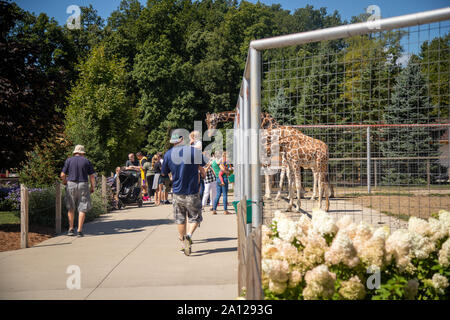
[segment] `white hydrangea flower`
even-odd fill
[[[440,220],[432,218],[429,218],[428,222],[429,224],[431,236],[432,241],[435,242],[446,237],[448,234],[448,230],[446,230],[443,224]]]
[[[450,264],[450,238],[449,238],[443,243],[438,255],[439,263],[440,264],[445,267],[448,267]]]
[[[285,282],[280,282],[270,279],[269,282],[269,290],[274,293],[277,294],[281,294],[285,291],[287,287],[287,283]]]
[[[431,253],[435,250],[435,243],[431,241],[431,239],[416,233],[410,233],[411,241],[411,252],[412,256],[417,258],[420,259],[424,259],[428,258]]]
[[[320,209],[316,209],[318,210],[313,210],[312,221],[312,227],[314,231],[322,235],[329,234],[329,235],[333,235],[337,233],[338,229],[338,228],[333,217],[326,212]]]
[[[392,233],[389,237],[386,242],[386,253],[394,258],[398,267],[401,271],[414,272],[414,267],[411,262],[410,252],[412,248],[412,239],[411,234],[405,229],[399,229]],[[387,258],[390,259],[390,257]]]
[[[363,262],[367,266],[376,266],[381,269],[387,262],[386,257],[384,233],[381,235],[375,232],[371,239],[370,239],[364,243],[358,252],[358,256]]]
[[[276,247],[277,252],[273,254],[273,258],[286,261],[290,264],[294,264],[298,263],[301,254],[298,252],[297,248],[290,243],[289,243],[278,238],[273,241],[275,247]]]
[[[302,251],[302,257],[303,255],[302,264],[299,266],[305,271],[323,263],[324,261],[324,253],[328,250],[328,246],[324,238],[319,234],[315,232],[310,232],[307,237],[303,237],[301,240],[304,247]]]
[[[261,250],[262,258],[265,259],[272,259],[276,257],[278,252],[278,248],[272,243],[270,244],[263,244],[262,247],[262,252]]]
[[[442,224],[445,231],[446,230],[447,232],[447,236],[449,236],[450,238],[450,212],[445,210],[441,210],[440,212],[439,210],[439,220]]]
[[[390,230],[388,226],[384,226],[377,228],[374,232],[372,238],[380,238],[386,241],[390,234]]]
[[[279,210],[277,210],[274,212],[274,216],[272,220],[273,222],[277,222],[277,224],[280,219],[288,219],[289,217],[284,213]]]
[[[449,285],[448,279],[444,276],[438,273],[435,273],[432,278],[431,280],[434,288],[441,294],[445,294],[445,290]]]
[[[312,223],[311,219],[307,216],[305,215],[303,215],[296,221],[298,233],[301,229],[302,234],[304,235],[308,235],[309,231],[312,227]]]
[[[351,225],[353,222],[353,220],[351,216],[347,215],[344,216],[338,219],[338,222],[337,220],[336,224],[339,229],[339,230],[344,229]]]
[[[296,237],[300,237],[303,233],[301,229],[302,228],[299,228],[298,224],[289,218],[285,217],[280,217],[278,221],[277,222],[277,230],[280,238],[285,241],[290,242],[292,242]]]
[[[356,231],[351,239],[357,251],[359,252],[364,245],[366,241],[368,241],[372,236],[373,235],[371,226],[364,222],[361,222],[361,223],[357,225]]]
[[[315,268],[307,272],[305,276],[305,280],[307,284],[303,291],[303,295],[304,299],[309,300],[325,299],[329,299],[333,296],[334,292],[334,285],[336,278],[336,274],[329,272],[327,265],[320,265]]]
[[[411,216],[408,222],[408,230],[409,232],[418,234],[425,237],[426,236],[430,236],[431,234],[431,230],[429,224],[426,220],[418,218],[413,216],[412,218]]]
[[[365,289],[365,287],[361,282],[358,276],[353,276],[349,280],[341,282],[341,286],[338,292],[344,299],[351,300],[360,300],[364,299],[366,294]]]
[[[359,263],[359,259],[356,254],[356,249],[355,249],[351,240],[345,233],[339,232],[334,239],[329,250],[325,254],[325,260],[327,264],[332,265],[336,265],[342,263],[350,267],[355,267]]]
[[[301,272],[297,270],[293,270],[289,275],[288,287],[293,288],[294,288],[301,282],[302,278],[302,276]]]
[[[261,263],[262,271],[266,274],[269,279],[270,280],[278,282],[285,282],[288,280],[289,264],[285,261],[280,260],[276,259],[262,259]]]

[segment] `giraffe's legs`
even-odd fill
[[[266,171],[265,176],[265,194],[264,198],[267,199],[271,199],[271,187],[270,176]]]
[[[327,173],[325,172],[320,172],[319,175],[318,183],[319,195],[318,202],[318,206],[319,210],[321,208],[323,193],[325,192],[326,203],[325,206],[325,211],[329,211],[330,202],[329,201],[330,191],[331,191],[329,182],[327,178]]]
[[[321,206],[323,193],[324,190],[323,189],[324,185],[323,172],[319,172],[318,175],[318,187],[319,191],[318,200],[318,207],[320,210]]]
[[[299,212],[300,212],[301,202],[301,188],[302,190],[301,179],[300,171],[298,168],[294,168],[294,172],[295,180],[297,195],[297,204],[296,211]]]
[[[317,192],[318,178],[318,174],[316,170],[312,169],[313,177],[313,193],[310,200],[315,200],[315,199],[317,196]]]
[[[286,174],[289,182],[290,180],[289,177],[289,168],[285,166],[282,166],[282,168],[280,174],[279,189],[275,199],[276,201],[280,199],[281,198],[281,194],[284,180]],[[289,191],[289,183],[288,181],[288,193]]]

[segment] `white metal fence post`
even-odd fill
[[[261,52],[251,48],[250,51],[250,80],[251,112],[251,155],[252,159],[251,163],[252,181],[251,191],[252,197],[252,226],[256,228],[261,225],[262,221],[261,192],[261,171],[259,155],[260,155],[259,149],[260,145],[260,135],[259,128],[260,130],[261,108]]]
[[[371,154],[370,135],[370,126],[368,126],[367,129],[367,191],[370,195],[371,191]]]

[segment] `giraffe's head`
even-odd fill
[[[219,118],[217,113],[211,113],[213,114],[207,113],[206,116],[206,120],[205,120],[208,130],[216,129],[217,127],[218,121],[219,123]]]

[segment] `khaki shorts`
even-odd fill
[[[176,224],[184,224],[186,221],[186,216],[189,223],[199,223],[203,220],[202,215],[202,209],[200,196],[198,193],[191,195],[180,195],[174,194],[173,197],[174,219]]]
[[[90,195],[89,182],[76,182],[68,181],[66,188],[66,194],[65,198],[66,202],[66,207],[68,211],[77,209],[79,213],[80,212],[88,212],[91,208],[91,200]]]

